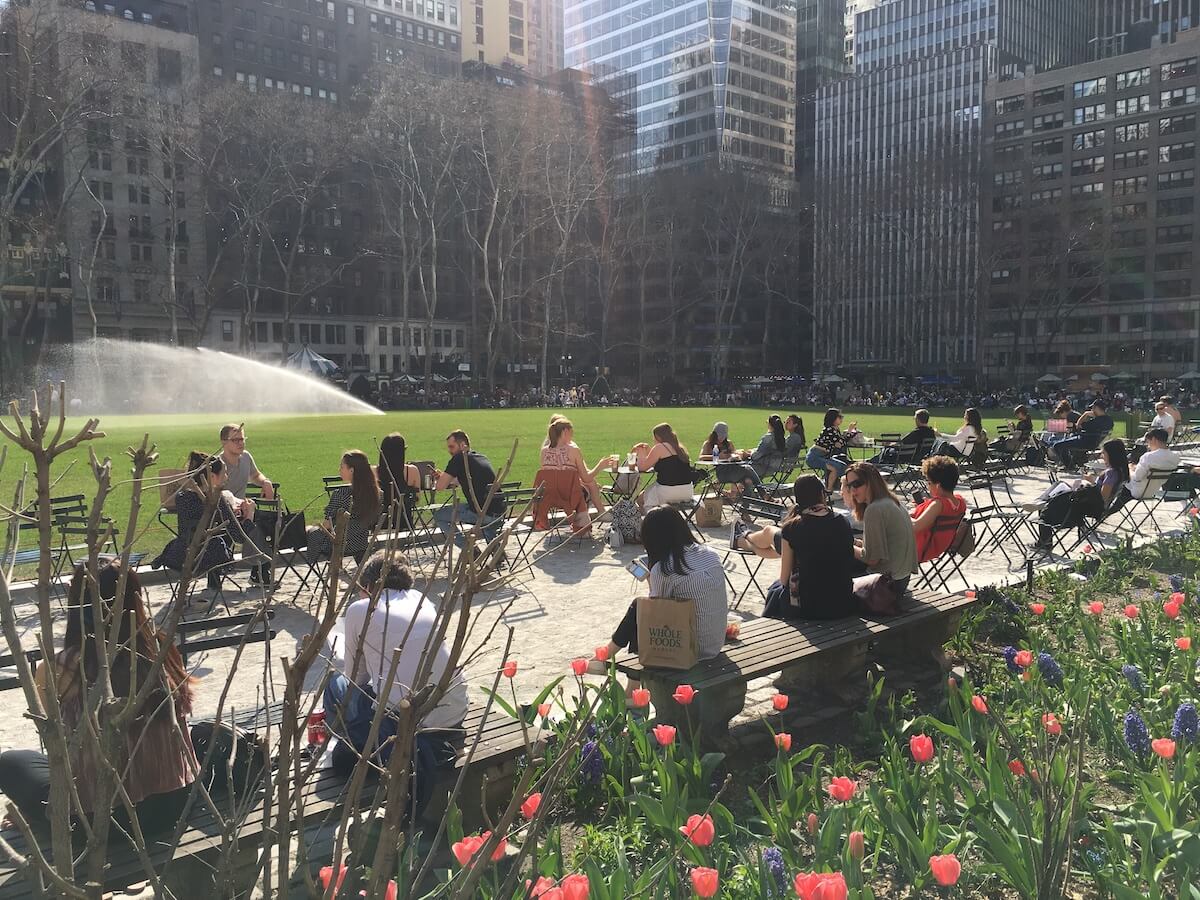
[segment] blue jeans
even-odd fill
[[[836,471],[836,473],[839,478],[844,475],[848,465],[844,460],[827,457],[817,448],[813,447],[808,452],[806,456],[806,464],[811,468],[825,473],[831,465]]]
[[[466,503],[460,503],[456,505],[445,505],[434,511],[434,521],[443,534],[454,532],[454,542],[461,550],[465,545],[465,534],[454,527],[455,522],[464,525],[473,525],[483,520],[482,534],[489,543],[498,534],[503,521],[503,516],[482,516]]]

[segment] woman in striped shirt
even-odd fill
[[[697,638],[699,657],[704,660],[720,654],[724,643],[728,612],[727,584],[719,555],[697,543],[683,516],[671,507],[660,506],[649,511],[643,520],[642,539],[649,562],[649,595],[653,597],[670,597],[687,598],[694,601],[695,616],[693,625]],[[631,604],[608,644],[609,657],[625,646],[632,652],[637,652],[636,601]],[[588,671],[597,674],[607,674],[607,663],[595,658],[589,662]],[[628,691],[638,685],[631,682]]]

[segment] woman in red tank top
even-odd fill
[[[938,557],[946,551],[953,541],[959,524],[966,511],[966,500],[953,492],[957,484],[959,472],[956,462],[948,456],[933,456],[925,459],[922,465],[930,495],[911,512],[912,516],[919,562],[925,562]]]

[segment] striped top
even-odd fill
[[[703,659],[712,658],[720,653],[724,643],[728,612],[727,586],[720,557],[713,551],[698,545],[691,545],[685,549],[685,558],[689,570],[686,574],[665,573],[661,561],[652,567],[648,578],[650,596],[687,598],[694,600],[696,630],[699,656]]]

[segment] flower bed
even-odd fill
[[[1089,558],[1087,580],[1063,572],[1040,577],[1033,594],[988,592],[952,644],[967,676],[949,681],[917,710],[907,697],[886,701],[878,684],[851,745],[828,747],[787,729],[789,697],[780,694],[762,726],[774,735],[775,755],[757,761],[702,753],[681,743],[674,729],[647,721],[645,693],[627,699],[615,679],[596,687],[569,670],[526,710],[532,736],[552,732],[555,739],[523,775],[521,790],[494,832],[464,836],[452,820],[447,840],[456,863],[440,874],[439,891],[471,885],[471,896],[564,898],[689,897],[772,898],[1029,897],[1200,898],[1200,793],[1196,672],[1200,641],[1200,535],[1194,531],[1180,540]],[[695,694],[681,688],[674,701],[688,706]],[[516,701],[498,695],[495,701],[517,715]]]

